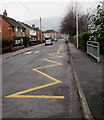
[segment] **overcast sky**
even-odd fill
[[[5,9],[7,10],[8,14],[8,16],[20,21],[26,21],[28,20],[39,19],[40,15],[43,18],[58,16],[61,16],[62,17],[65,13],[67,9],[68,5],[69,7],[71,2],[75,2],[76,0],[0,0],[0,14],[2,14]],[[94,8],[96,6],[96,2],[103,1],[101,0],[85,0],[87,1],[81,0],[77,0],[77,1],[81,3],[83,10],[86,10],[88,8]]]

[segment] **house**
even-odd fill
[[[38,41],[37,36],[38,38],[37,33],[37,29],[36,29],[34,24],[31,26],[25,23],[21,22],[19,23],[25,27],[25,36],[28,36],[30,38],[29,42],[30,44],[34,44]]]
[[[2,40],[14,40],[14,43],[17,45],[22,45],[23,43],[23,37],[25,37],[25,28],[20,24],[18,23],[20,22],[18,22],[12,18],[8,17],[7,14],[6,9],[2,16],[0,13],[0,21],[2,21]]]
[[[40,32],[42,31],[38,28],[40,27],[35,27],[36,33],[36,38],[39,42],[39,43],[43,42],[43,38],[42,35],[43,37],[43,32]]]
[[[36,41],[36,30],[32,27],[29,25],[25,23],[20,22],[20,24],[24,26],[25,28],[25,36],[29,36],[31,42],[32,41]]]
[[[1,44],[2,36],[2,19],[0,17],[0,42]]]
[[[20,22],[19,22],[25,29],[25,36],[30,36],[30,32],[31,26],[27,25],[26,23]]]
[[[48,30],[44,32],[45,39],[47,37],[51,37],[53,39],[57,38],[58,34],[59,33],[53,30]]]
[[[33,24],[30,31],[30,35],[32,39],[33,40],[37,41],[36,36],[36,32],[35,25]]]

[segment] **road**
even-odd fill
[[[3,112],[2,117],[5,118],[83,118],[81,107],[73,75],[72,68],[70,63],[70,59],[67,45],[63,39],[60,39],[52,45],[47,46],[41,45],[43,46],[36,46],[36,48],[27,52],[25,52],[16,56],[11,57],[3,60],[3,77],[2,75],[3,81],[2,80],[3,87]]]

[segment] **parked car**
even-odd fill
[[[57,42],[57,39],[55,37],[54,42]]]
[[[49,40],[45,40],[45,45],[52,45],[53,43],[51,39],[47,39]]]

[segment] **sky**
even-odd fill
[[[1,15],[6,8],[8,15],[8,16],[20,21],[26,21],[35,19],[39,19],[39,17],[45,18],[50,17],[58,16],[62,17],[66,12],[68,7],[69,7],[71,2],[76,2],[74,1],[80,2],[81,6],[82,6],[81,9],[83,9],[85,11],[87,9],[92,8],[92,9],[96,6],[96,2],[99,2],[99,0],[87,0],[83,2],[83,0],[0,0],[0,13]]]

